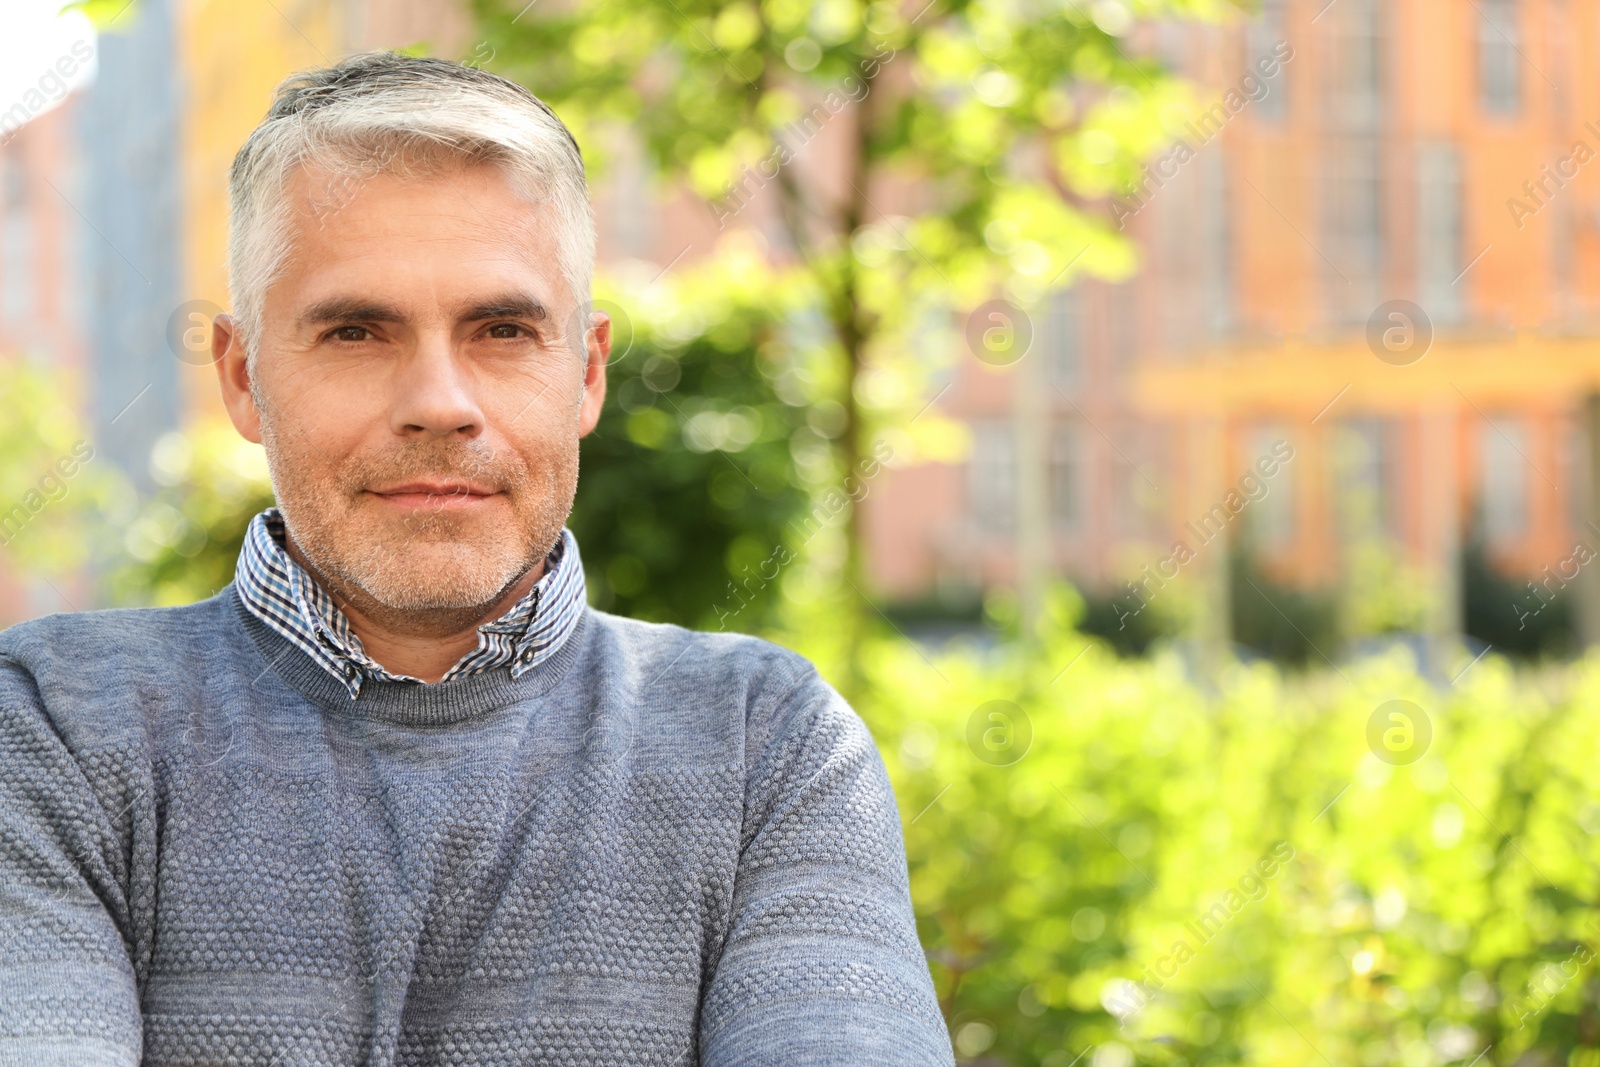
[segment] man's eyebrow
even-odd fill
[[[356,297],[334,297],[311,304],[299,318],[300,328],[314,327],[343,322],[401,322],[406,317],[396,308],[373,300]],[[540,322],[551,318],[548,309],[537,299],[526,294],[508,293],[494,296],[482,302],[468,306],[459,313],[459,321],[470,322],[498,318],[519,318]]]
[[[550,318],[548,309],[535,298],[521,294],[509,293],[493,297],[486,301],[466,307],[460,315],[460,321],[470,322],[494,318],[519,318],[540,321]]]
[[[302,328],[319,326],[337,322],[399,322],[405,317],[394,307],[366,299],[351,297],[334,297],[311,304],[300,316],[299,324]]]

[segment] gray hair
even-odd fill
[[[294,74],[279,85],[268,113],[236,155],[230,171],[230,230],[228,257],[232,297],[249,362],[253,365],[261,335],[264,295],[286,260],[291,206],[283,192],[296,169],[310,165],[331,172],[327,198],[314,204],[318,213],[343,207],[368,177],[378,173],[427,174],[453,163],[499,163],[525,194],[550,205],[562,275],[581,307],[588,302],[595,252],[595,229],[580,148],[564,123],[527,89],[501,76],[450,61],[385,51],[355,55],[336,65]]]

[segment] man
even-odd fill
[[[377,53],[290,79],[233,163],[230,264],[236,314],[215,319],[213,346],[224,402],[239,433],[265,447],[278,505],[251,521],[233,583],[199,605],[44,617],[0,637],[0,1064],[76,1064],[932,1064],[953,1062],[911,912],[899,819],[881,762],[861,721],[805,660],[760,640],[637,623],[588,609],[577,543],[563,526],[575,494],[579,439],[597,424],[611,332],[604,314],[585,312],[595,239],[579,150],[561,121],[520,86],[460,64]]]

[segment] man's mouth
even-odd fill
[[[492,487],[466,481],[444,481],[440,482],[410,482],[368,491],[394,506],[402,508],[427,508],[431,510],[458,509],[480,506],[500,492]]]

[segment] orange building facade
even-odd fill
[[[1381,545],[1425,577],[1434,629],[1459,629],[1462,546],[1479,540],[1498,569],[1531,577],[1569,557],[1579,538],[1600,549],[1600,533],[1586,527],[1584,398],[1600,385],[1600,77],[1600,23],[1587,5],[1545,0],[1335,0],[1268,0],[1259,19],[1224,29],[1154,28],[1138,42],[1214,92],[1218,104],[1179,131],[1182,143],[1150,163],[1144,184],[1109,209],[1140,246],[1142,270],[1124,285],[1084,282],[1032,309],[1034,371],[964,359],[940,406],[973,430],[968,462],[898,471],[869,504],[871,555],[882,592],[904,598],[1027,581],[1018,553],[1030,464],[1049,503],[1048,571],[1115,594],[1187,545],[1201,575],[1228,558],[1196,533],[1222,504],[1230,543],[1247,543],[1266,571],[1294,585],[1329,588],[1350,579],[1356,545]],[[1015,400],[1043,382],[1050,400],[1043,455],[1024,453]],[[1260,491],[1241,481],[1280,440],[1293,450]]]

